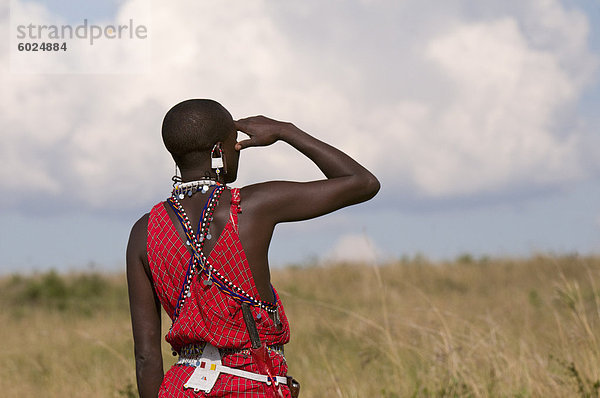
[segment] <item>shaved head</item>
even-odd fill
[[[236,131],[231,114],[221,105],[215,101],[207,99],[190,99],[176,105],[168,111],[164,118],[162,126],[162,137],[165,146],[181,169],[186,169],[194,166],[206,158],[215,143],[223,141],[230,134]]]

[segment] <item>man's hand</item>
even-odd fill
[[[287,130],[291,130],[297,128],[292,124],[287,122],[283,122],[271,119],[264,116],[253,116],[235,121],[235,125],[237,130],[246,134],[251,138],[240,141],[235,145],[235,149],[239,151],[239,150],[250,147],[263,146],[267,146],[271,145],[281,138],[281,134]]]

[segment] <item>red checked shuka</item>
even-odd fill
[[[190,286],[191,296],[186,299],[178,317],[175,317],[175,310],[191,261],[191,256],[165,209],[165,202],[155,205],[151,211],[148,224],[147,251],[149,264],[156,292],[163,307],[172,320],[176,318],[165,339],[176,353],[186,346],[207,342],[227,353],[222,356],[222,365],[258,373],[258,369],[249,352],[251,344],[243,318],[240,302],[233,297],[222,292],[215,283],[206,285],[194,275]],[[222,275],[253,297],[260,299],[237,230],[237,221],[241,201],[238,189],[231,189],[230,217],[208,258],[209,263]],[[196,392],[190,389],[184,389],[183,385],[194,371],[193,367],[175,364],[165,375],[158,395],[162,397],[265,397],[267,386],[263,383],[222,373],[210,393]],[[274,290],[280,322],[277,326],[264,308],[252,307],[261,341],[270,346],[285,345],[290,339],[289,325],[278,295]],[[272,349],[269,353],[272,359],[275,375],[285,376],[287,372],[285,357]],[[287,386],[281,386],[285,396],[290,396]]]

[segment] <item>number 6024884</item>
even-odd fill
[[[45,42],[39,43],[35,42],[31,43],[25,42],[27,43],[18,43],[18,51],[36,52],[39,51],[67,51],[67,46],[66,42],[59,43]]]

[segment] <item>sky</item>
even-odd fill
[[[383,188],[373,200],[313,220],[277,226],[269,253],[272,267],[334,260],[380,262],[420,255],[436,260],[451,259],[466,253],[476,256],[527,256],[535,254],[600,254],[600,238],[600,3],[596,0],[545,0],[429,1],[417,0],[193,1],[119,0],[105,1],[13,0],[0,4],[0,31],[6,40],[0,41],[0,166],[0,273],[83,270],[122,271],[129,229],[140,216],[169,195],[174,164],[159,138],[162,119],[170,107],[187,98],[215,98],[237,118],[260,114],[289,122],[348,153],[378,177]],[[282,142],[269,147],[243,150],[237,186],[273,179],[305,181],[323,177],[311,162]],[[126,26],[143,34],[91,40],[91,29],[85,37],[19,37],[19,26],[82,26]],[[67,42],[66,51],[18,51],[19,43]]]

